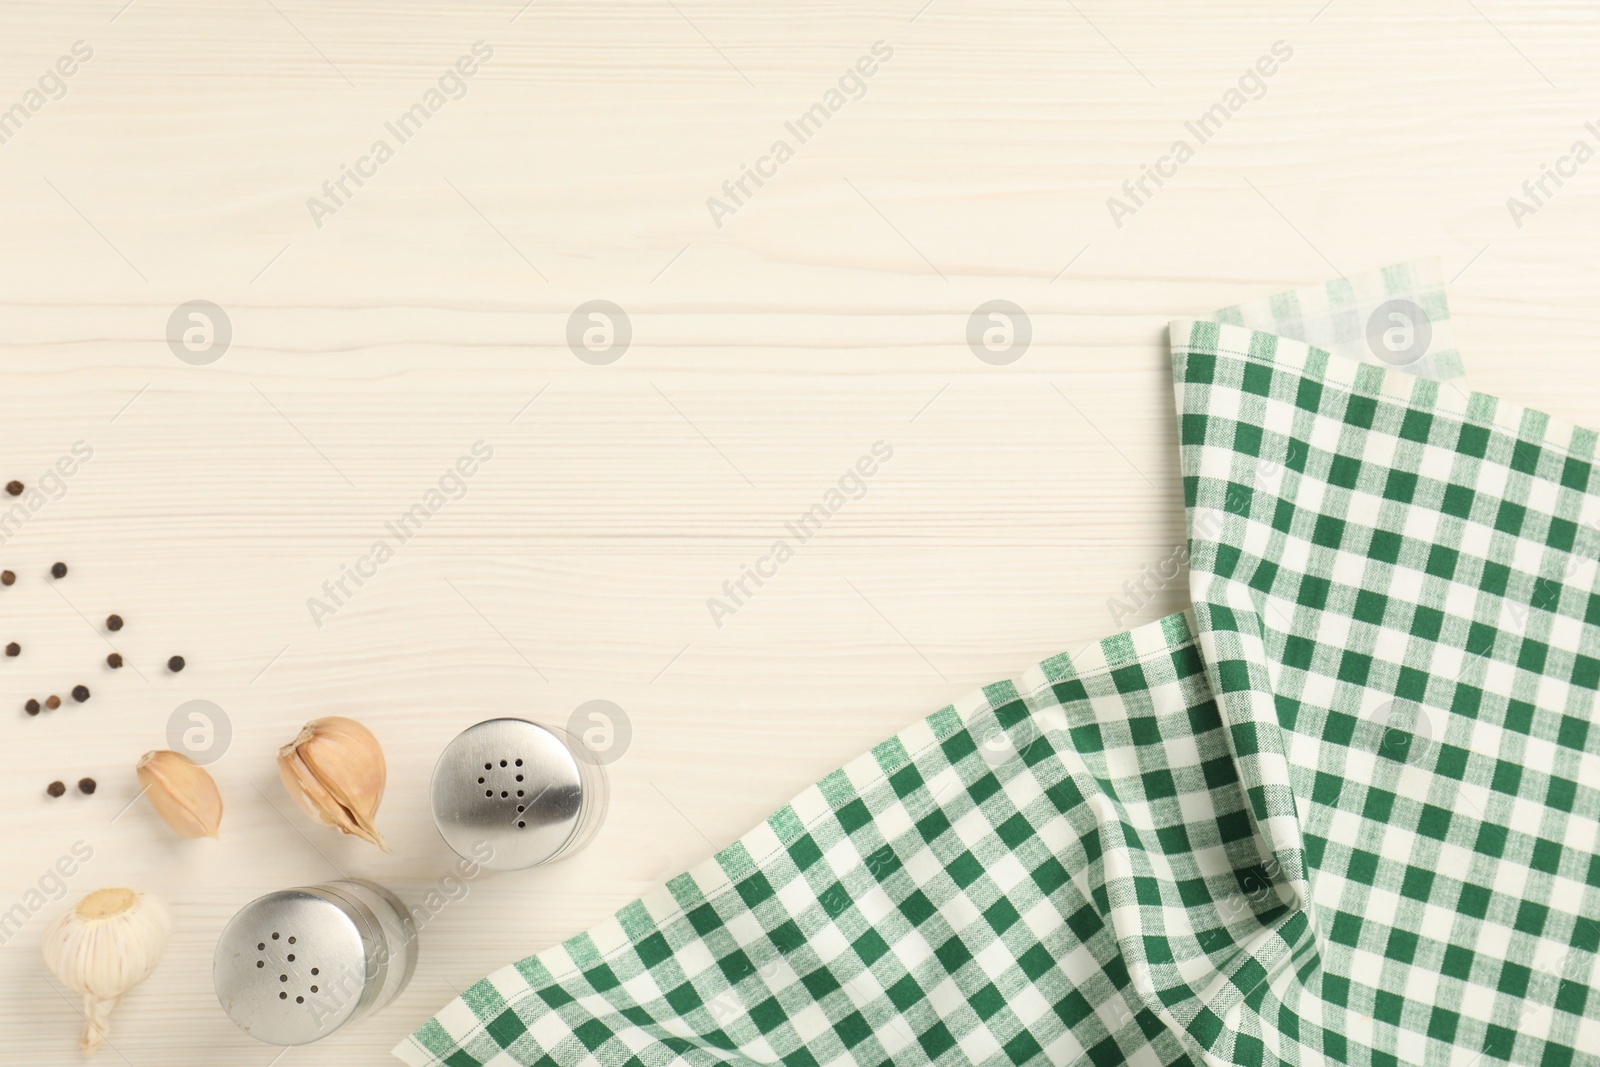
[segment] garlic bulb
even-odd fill
[[[46,964],[56,976],[84,997],[85,1024],[80,1046],[84,1052],[94,1052],[108,1035],[110,1016],[120,997],[153,972],[167,943],[172,924],[168,907],[158,898],[123,888],[106,888],[88,894],[72,910],[51,922],[42,935],[42,950]]]
[[[285,786],[298,805],[315,820],[368,841],[388,852],[389,848],[373,822],[386,782],[386,761],[375,737],[362,724],[344,717],[327,717],[308,722],[294,741],[280,749],[277,766]]]
[[[186,837],[217,837],[222,815],[222,800],[216,784],[208,772],[183,754],[169,750],[157,750],[146,753],[136,767],[138,779],[155,809],[174,831]]]

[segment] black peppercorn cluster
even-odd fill
[[[37,699],[29,698],[24,705],[24,711],[30,716],[37,716],[43,710],[56,710],[62,703],[59,697],[51,695],[42,704]],[[125,621],[121,615],[112,612],[105,620],[106,629],[112,633],[121,631],[125,625]],[[71,696],[78,704],[90,700],[91,693],[87,686],[80,684],[72,687]],[[58,561],[51,566],[50,575],[57,580],[64,578],[69,572],[68,565]],[[119,653],[114,651],[106,656],[106,665],[112,669],[120,669],[124,664],[124,657]],[[167,662],[167,669],[174,673],[182,671],[186,664],[183,656],[171,656]],[[0,571],[0,585],[11,586],[16,582],[16,574],[10,570]],[[18,657],[23,649],[14,641],[7,644],[4,649],[6,657]],[[13,495],[20,495],[25,489],[21,482],[11,481],[5,489]]]
[[[60,696],[51,693],[42,702],[36,698],[28,698],[22,706],[27,716],[38,716],[44,711],[52,711],[60,708],[63,702]],[[89,687],[83,684],[75,684],[70,691],[71,700],[79,704],[85,703],[92,697]],[[105,629],[112,633],[120,632],[126,624],[121,614],[112,613],[105,618]],[[85,795],[93,795],[98,785],[93,778],[83,777],[77,783],[78,791]],[[66,563],[57,561],[49,569],[50,578],[57,580],[65,578],[70,571]],[[53,798],[62,797],[67,791],[67,786],[60,780],[50,782],[46,790],[47,795]],[[121,653],[114,651],[106,655],[106,665],[112,669],[120,669],[125,663]],[[0,570],[0,586],[10,587],[16,583],[18,577],[11,569]],[[183,657],[174,655],[167,660],[167,669],[174,673],[182,671],[186,665]],[[4,646],[6,657],[19,657],[23,648],[18,642],[12,641]],[[5,491],[14,496],[20,495],[26,490],[22,482],[12,481],[5,485]]]
[[[30,716],[37,716],[41,710],[56,710],[62,703],[60,697],[52,694],[41,704],[37,699],[31,698],[24,703],[24,711]],[[73,687],[70,694],[77,703],[85,703],[92,695],[86,686],[80,684]],[[55,580],[65,577],[68,572],[67,564],[58,561],[51,566],[50,573]],[[17,642],[11,641],[4,648],[6,657],[17,657],[22,653],[22,646]],[[9,569],[0,572],[0,585],[9,586],[15,584],[16,574]],[[13,481],[7,484],[6,489],[13,496],[22,494],[25,487],[19,482]],[[90,785],[84,792],[93,792],[93,780],[85,779]]]

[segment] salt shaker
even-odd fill
[[[219,939],[214,956],[214,986],[221,1007],[243,1031],[268,1044],[287,1046],[311,1043],[384,1007],[404,989],[416,966],[416,931],[414,922],[394,894],[372,882],[343,879],[325,884],[280,890],[254,900],[234,916]]]
[[[456,853],[498,871],[521,870],[569,856],[586,846],[601,825],[608,801],[604,769],[577,747],[563,731],[518,718],[495,718],[472,725],[450,742],[437,761],[431,784],[432,811],[441,836]]]

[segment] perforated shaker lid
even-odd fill
[[[244,1032],[273,1045],[301,1045],[320,1039],[347,1023],[373,999],[382,982],[387,953],[378,949],[382,936],[378,920],[362,903],[324,887],[304,887],[273,892],[246,905],[228,924],[218,942],[214,957],[214,985],[221,1007]]]
[[[463,731],[445,748],[435,767],[431,788],[432,811],[441,835],[454,851],[493,870],[518,870],[553,860],[576,838],[593,814],[601,784],[595,780],[599,769],[577,760],[562,738],[544,726],[514,717],[483,721]]]

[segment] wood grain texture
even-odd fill
[[[5,253],[0,258],[0,477],[33,482],[79,440],[94,456],[0,548],[19,583],[0,592],[0,636],[26,648],[0,664],[0,911],[19,901],[76,840],[95,850],[67,892],[128,883],[174,902],[178,929],[163,966],[121,1006],[104,1061],[142,1067],[274,1062],[220,1014],[210,992],[210,949],[230,913],[261,892],[353,873],[420,900],[450,862],[427,814],[426,785],[436,753],[463,726],[497,713],[563,721],[580,702],[606,697],[630,713],[634,746],[612,769],[613,810],[591,849],[550,869],[482,878],[424,929],[416,981],[388,1011],[277,1063],[380,1065],[397,1039],[481,974],[572,934],[729,842],[804,786],[891,732],[969,690],[1117,629],[1106,602],[1182,538],[1165,334],[1167,320],[1423,254],[1443,260],[1470,383],[1593,425],[1600,162],[1587,164],[1519,228],[1505,203],[1596,121],[1595,13],[1582,3],[1146,2],[717,3],[706,0],[438,4],[105,1],[0,8],[0,109],[11,107],[79,40],[94,56],[0,148]],[[379,817],[391,855],[310,825],[281,792],[271,758],[307,718],[333,712],[366,721],[387,747],[391,785]],[[235,737],[215,771],[228,807],[220,842],[177,841],[136,796],[132,765],[191,697],[223,706]],[[9,1063],[75,1064],[77,1013],[39,963],[38,932],[64,905],[53,901],[0,948],[0,1013]],[[880,439],[894,458],[736,614],[715,625],[705,605]],[[1105,206],[1279,39],[1294,57],[1121,228]],[[315,626],[306,605],[479,440],[495,457],[332,617]],[[319,227],[306,205],[479,40],[494,50],[475,76]],[[894,55],[719,228],[705,204],[881,40]],[[609,367],[578,361],[563,340],[571,310],[594,297],[618,302],[633,320],[633,346]],[[1027,309],[1035,341],[1012,366],[980,363],[962,340],[973,307],[999,297]],[[163,341],[173,307],[200,297],[226,308],[235,339],[212,366],[182,364]],[[93,700],[37,719],[3,709],[81,682]],[[137,670],[108,671],[97,623],[112,610],[129,620],[114,642]],[[99,779],[95,797],[45,798],[46,782]],[[1179,581],[1130,621],[1145,621],[1184,604]],[[53,588],[43,574],[59,558],[72,573]]]

